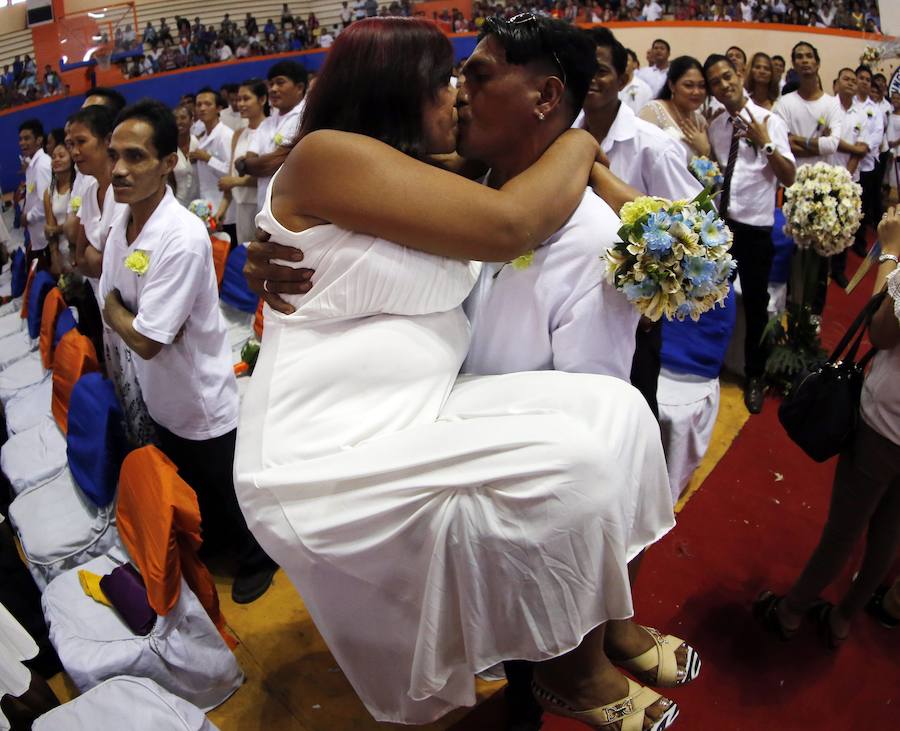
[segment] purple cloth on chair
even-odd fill
[[[106,596],[134,634],[144,636],[150,633],[154,626],[157,618],[156,612],[150,607],[145,586],[141,575],[129,562],[114,569],[110,574],[103,576],[100,580],[100,587]]]

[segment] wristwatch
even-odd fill
[[[771,142],[764,144],[762,149],[767,157],[771,156],[775,153],[776,149],[775,145]]]
[[[897,255],[886,253],[884,253],[879,256],[878,261],[879,264],[882,264],[888,261],[892,261],[896,267],[897,266],[900,265],[900,259]]]

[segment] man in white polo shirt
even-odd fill
[[[49,258],[47,254],[47,242],[44,230],[46,223],[44,204],[44,194],[50,184],[52,174],[50,157],[43,151],[44,131],[42,123],[36,119],[28,119],[19,125],[19,147],[25,170],[26,194],[22,211],[22,217],[26,225],[29,236],[28,260],[30,264],[33,259],[40,260],[42,268],[49,267]]]
[[[178,203],[166,182],[177,161],[177,130],[173,113],[158,101],[146,100],[124,110],[111,137],[112,184],[117,202],[125,205],[111,226],[106,243],[100,293],[105,321],[136,355],[137,377],[148,412],[157,425],[161,447],[199,497],[205,536],[218,532],[237,552],[241,563],[231,592],[234,600],[243,604],[254,600],[266,591],[277,568],[249,533],[235,497],[232,473],[238,411],[238,396],[225,325],[220,311],[209,237],[202,222]]]
[[[626,49],[627,57],[627,65],[624,84],[619,92],[619,99],[629,107],[636,114],[642,109],[644,105],[654,98],[653,92],[646,82],[637,75],[636,71],[640,69],[640,64],[636,54],[632,49]]]
[[[667,81],[669,66],[670,46],[668,42],[663,39],[655,39],[648,53],[649,66],[636,70],[636,75],[648,84],[653,93],[653,98],[657,97]]]
[[[768,317],[768,279],[774,255],[772,236],[776,191],[779,185],[791,186],[794,182],[796,170],[786,124],[782,119],[756,104],[744,95],[743,80],[730,58],[715,53],[707,58],[703,69],[707,88],[724,107],[726,111],[711,121],[708,132],[712,149],[725,178],[718,202],[719,213],[726,221],[734,236],[731,252],[737,261],[746,318],[744,402],[751,415],[761,412],[764,396],[763,380],[767,351],[761,340]]]
[[[218,186],[219,179],[230,173],[233,130],[220,120],[220,113],[223,107],[227,106],[219,93],[210,88],[205,88],[196,93],[195,106],[199,120],[203,123],[203,131],[198,137],[197,148],[189,151],[189,158],[195,166],[200,198],[212,202],[213,212],[218,212],[223,201],[223,193]],[[228,211],[220,222],[226,226],[234,225],[235,217],[232,207],[228,205]]]
[[[269,94],[268,100],[273,109],[272,113],[258,128],[252,140],[246,156],[235,161],[235,168],[239,176],[248,174],[257,178],[257,200],[258,210],[262,210],[271,178],[283,161],[298,133],[305,103],[308,75],[305,67],[295,61],[280,61],[268,70]]]

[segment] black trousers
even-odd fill
[[[862,189],[862,205],[863,219],[856,233],[855,242],[860,249],[866,248],[866,232],[869,227],[876,231],[882,215],[881,181],[883,177],[883,169],[879,162],[872,171],[861,173],[859,182]]]
[[[240,564],[240,570],[260,569],[274,564],[257,542],[248,529],[236,497],[233,482],[233,469],[236,435],[236,429],[221,436],[205,440],[191,440],[180,437],[157,424],[160,449],[176,464],[180,476],[193,488],[197,495],[201,514],[204,545],[208,540],[210,549],[226,549],[235,554]]]
[[[768,289],[769,276],[774,256],[774,247],[771,227],[750,226],[728,219],[727,224],[732,231],[734,236],[731,253],[737,262],[737,270],[740,278],[746,325],[745,347],[745,375],[749,378],[761,376],[764,372],[768,349],[762,342],[762,335],[769,318],[767,309],[769,300]]]
[[[635,349],[630,376],[630,380],[633,386],[641,392],[658,421],[659,413],[657,397],[658,380],[661,366],[662,324],[658,321],[645,326],[643,319],[639,324],[636,333]]]

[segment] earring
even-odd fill
[[[543,121],[545,117],[544,113],[542,112],[538,112],[537,116],[540,121]]]

